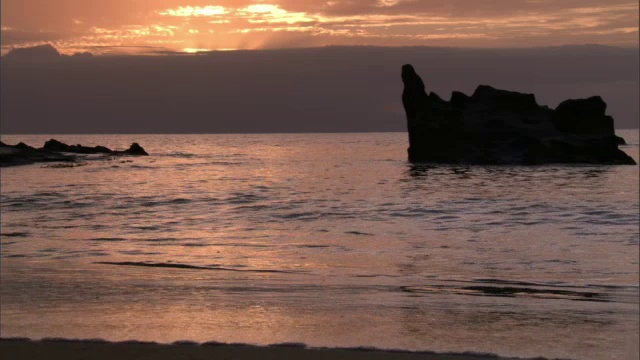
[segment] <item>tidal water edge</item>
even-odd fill
[[[313,346],[366,346],[413,350],[490,352],[505,356],[582,358],[638,358],[638,315],[639,217],[638,166],[420,166],[407,163],[405,133],[363,134],[199,135],[55,135],[60,141],[121,148],[138,141],[151,157],[87,161],[67,166],[41,164],[1,169],[1,329],[1,337],[52,337],[170,342],[180,340],[255,343],[301,342]],[[638,130],[617,131],[630,145],[620,147],[638,162]],[[2,142],[40,145],[53,136],[2,135]]]

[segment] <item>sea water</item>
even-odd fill
[[[51,137],[66,142],[123,149],[138,141],[152,156],[84,160],[76,164],[39,164],[1,169],[1,337],[131,340],[170,342],[181,340],[264,344],[292,342],[331,347],[361,346],[399,349],[491,353],[507,356],[588,358],[638,358],[639,317],[639,166],[417,166],[406,162],[407,135],[402,133],[363,133],[355,134],[179,135],[110,135],[2,136],[2,141],[40,146]],[[618,131],[630,144],[621,148],[638,161],[638,130]]]

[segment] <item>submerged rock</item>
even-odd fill
[[[12,146],[0,142],[0,167],[23,165],[27,165],[39,162],[72,162],[76,160],[75,156],[66,155],[49,151],[36,149],[23,143]]]
[[[481,84],[470,97],[457,91],[452,94],[450,101],[443,100],[435,93],[426,93],[423,81],[411,65],[404,65],[402,69],[404,88],[402,98],[408,122],[409,140],[409,160],[413,162],[484,164],[520,164],[524,165],[560,163],[611,164],[635,164],[634,160],[618,148],[625,140],[615,135],[613,118],[606,115],[606,103],[599,97],[564,101],[555,109],[539,105],[534,95],[496,89]]]
[[[129,148],[129,149],[122,151],[116,151],[115,154],[121,155],[142,156],[149,156],[149,154],[137,143],[133,143]]]
[[[43,147],[38,149],[22,143],[15,145],[10,145],[0,142],[0,167],[32,164],[39,162],[73,162],[79,159],[78,155],[83,155],[100,154],[106,156],[148,156],[148,153],[137,143],[133,143],[129,149],[121,151],[115,151],[103,146],[88,147],[80,145],[69,145],[53,139],[45,143]]]

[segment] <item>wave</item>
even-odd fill
[[[2,233],[1,232],[0,237],[29,237],[31,233],[27,232],[10,232],[8,233]]]
[[[357,231],[346,231],[345,234],[355,235],[362,236],[375,236],[374,234],[370,233],[363,232]]]
[[[123,266],[151,267],[158,268],[167,268],[182,269],[201,270],[220,271],[241,272],[270,273],[302,273],[298,271],[279,270],[259,269],[239,269],[217,266],[201,266],[177,263],[165,263],[143,262],[96,262],[95,264]]]
[[[606,302],[610,302],[607,294],[587,291],[575,291],[558,289],[540,288],[505,286],[456,286],[434,285],[426,286],[401,286],[402,291],[414,294],[425,293],[433,294],[436,293],[443,293],[461,295],[503,297],[527,297],[545,299],[561,299],[577,301]]]

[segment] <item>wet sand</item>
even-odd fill
[[[304,344],[282,344],[263,347],[240,344],[231,344],[209,343],[202,344],[190,343],[176,343],[168,345],[138,342],[124,342],[114,343],[98,340],[82,341],[58,339],[47,339],[40,341],[33,341],[25,339],[0,339],[0,357],[4,359],[20,360],[25,359],[37,360],[42,359],[60,359],[71,360],[80,359],[107,360],[116,359],[121,360],[132,359],[141,360],[152,359],[157,360],[182,359],[186,360],[215,359],[230,359],[243,360],[262,359],[317,360],[321,359],[344,360],[370,359],[375,360],[414,360],[421,359],[462,360],[505,359],[493,355],[471,354],[441,354],[430,352],[411,352],[362,348],[350,349],[307,348]]]

